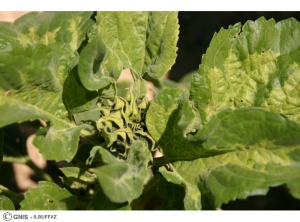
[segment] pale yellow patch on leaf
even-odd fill
[[[20,34],[17,38],[17,39],[22,46],[31,45],[36,41],[38,41],[38,36],[36,36],[36,32],[38,28],[38,25],[30,28],[29,29],[29,33],[25,34]]]
[[[78,30],[81,30],[78,28],[81,21],[82,17],[79,17],[79,16],[74,19],[69,20],[70,24],[70,26],[68,30],[72,33],[72,41],[70,42],[70,46],[73,51],[76,51],[79,45],[78,46],[79,41],[78,39],[79,35]]]
[[[61,28],[58,28],[53,31],[51,32],[46,32],[45,35],[42,36],[39,41],[44,44],[47,45],[53,43],[57,42],[56,41],[56,38],[57,34],[60,29]]]

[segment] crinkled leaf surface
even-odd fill
[[[39,118],[47,121],[51,121],[51,126],[49,135],[44,128],[38,134],[35,143],[38,147],[45,158],[59,160],[71,160],[77,151],[77,143],[80,132],[84,127],[78,127],[69,120],[68,113],[81,106],[94,100],[94,96],[86,97],[86,100],[75,106],[70,106],[70,100],[77,99],[66,96],[72,94],[72,90],[67,89],[68,85],[64,85],[69,72],[78,62],[78,56],[77,49],[86,37],[86,32],[88,32],[94,23],[90,18],[93,12],[47,12],[45,13],[30,13],[16,20],[14,24],[1,23],[0,28],[0,42],[7,42],[0,47],[0,112],[1,114],[0,125],[5,126],[11,123],[37,119]],[[55,145],[51,145],[52,141]]]
[[[82,82],[85,87],[90,90],[95,90],[104,87],[111,82],[112,79],[117,79],[123,69],[130,68],[132,72],[137,78],[148,75],[153,78],[158,78],[168,72],[175,61],[177,48],[176,45],[178,39],[179,27],[178,23],[177,12],[98,12],[96,19],[96,25],[90,36],[90,40],[88,44],[82,52],[79,64],[79,75]]]
[[[15,210],[14,204],[13,203],[8,197],[1,195],[0,198],[0,210]]]
[[[300,175],[300,125],[278,114],[268,112],[258,108],[242,108],[234,110],[228,109],[222,110],[215,116],[195,134],[184,137],[181,120],[187,118],[190,113],[180,112],[188,105],[180,106],[179,99],[183,97],[181,91],[166,89],[158,94],[150,106],[147,118],[147,128],[162,149],[165,156],[169,161],[184,159],[196,159],[192,161],[180,161],[173,163],[175,172],[161,171],[167,180],[185,187],[187,194],[186,198],[193,196],[192,200],[185,199],[185,209],[198,209],[201,197],[198,188],[205,194],[203,198],[205,207],[214,208],[220,207],[222,203],[226,203],[230,200],[237,198],[245,198],[250,195],[266,193],[269,186],[276,186],[292,180]]]
[[[195,194],[187,189],[188,183],[201,192],[196,199],[201,199],[202,209],[213,209],[220,208],[221,204],[237,198],[243,199],[250,195],[266,194],[270,186],[276,186],[286,183],[294,196],[298,195],[298,189],[295,181],[299,181],[300,173],[300,146],[299,142],[300,128],[298,117],[299,111],[298,79],[300,75],[298,70],[299,58],[299,23],[293,19],[285,20],[276,24],[273,20],[266,21],[263,17],[256,21],[246,23],[242,30],[240,25],[230,26],[228,30],[223,29],[215,35],[200,67],[198,74],[193,75],[191,93],[190,97],[199,111],[201,117],[202,125],[197,132],[184,136],[187,125],[185,120],[193,121],[194,117],[191,112],[185,111],[182,93],[168,90],[161,92],[150,106],[147,118],[147,128],[163,150],[164,154],[169,160],[196,158],[190,161],[179,161],[172,163],[173,172],[168,172],[161,169],[162,174],[171,182],[182,185],[186,190],[186,197]],[[185,209],[196,209],[187,204],[194,202],[185,200]],[[155,118],[162,120],[154,122]]]
[[[300,125],[285,118],[280,115],[264,111],[257,108],[242,108],[235,111],[228,109],[221,111],[217,115],[212,117],[208,123],[200,128],[197,133],[187,135],[187,132],[192,132],[196,125],[199,129],[197,113],[182,92],[178,90],[166,89],[158,94],[150,106],[147,115],[147,128],[158,144],[163,150],[164,156],[170,160],[183,159],[190,159],[246,149],[251,149],[257,147],[266,147],[269,149],[274,149],[292,146],[298,146],[300,142],[299,137],[300,129]],[[155,120],[160,119],[160,121]]]
[[[144,184],[149,180],[151,173],[147,166],[148,166],[148,162],[152,160],[152,156],[150,152],[143,142],[137,141],[134,141],[131,146],[126,160],[126,162],[117,159],[105,149],[99,147],[100,152],[103,160],[107,165],[102,166],[96,169],[95,172],[97,174],[99,182],[106,196],[112,201],[118,203],[129,202],[137,198],[141,195],[143,188]]]
[[[248,150],[233,152],[206,158],[201,158],[191,161],[179,161],[174,163],[173,166],[178,174],[183,178],[186,183],[190,183],[199,188],[202,196],[202,204],[204,209],[211,209],[219,208],[222,203],[226,203],[231,200],[235,200],[236,198],[243,199],[251,195],[265,195],[270,186],[278,186],[299,177],[300,173],[300,152],[298,148],[290,147],[292,148],[276,149],[270,150],[263,148],[255,150]]]
[[[178,38],[179,30],[177,12],[99,12],[96,18],[97,20],[97,24],[101,29],[101,35],[104,42],[107,46],[109,53],[107,60],[109,60],[109,56],[111,56],[110,62],[121,60],[124,68],[129,68],[138,76],[146,74],[153,78],[158,78],[168,72],[175,61],[177,48],[176,45]]]
[[[191,93],[191,97],[201,114],[202,122],[208,121],[209,117],[217,113],[225,107],[235,108],[256,106],[264,108],[266,110],[282,114],[292,120],[299,122],[299,109],[300,105],[299,92],[300,73],[299,69],[300,57],[300,26],[299,22],[292,18],[275,23],[273,19],[267,20],[262,17],[256,21],[249,21],[241,28],[240,23],[234,26],[230,26],[227,30],[221,29],[219,33],[215,34],[207,51],[203,58],[198,73],[193,76]]]
[[[38,182],[38,188],[32,188],[27,192],[25,194],[25,199],[20,203],[21,207],[20,210],[74,210],[77,204],[77,199],[65,189],[58,186],[54,183],[45,181]]]
[[[29,13],[16,20],[14,23],[15,30],[18,34],[17,39],[20,44],[24,45],[29,44],[33,44],[36,42],[40,42],[46,45],[54,43],[66,49],[68,47],[76,54],[75,52],[86,37],[86,33],[90,30],[94,23],[94,22],[91,18],[93,12],[64,12],[47,12],[39,13],[35,12]]]

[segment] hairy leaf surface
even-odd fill
[[[143,188],[144,184],[149,180],[151,173],[147,167],[149,162],[153,159],[150,152],[143,142],[137,141],[132,143],[126,161],[122,161],[117,159],[105,149],[99,147],[100,152],[103,160],[107,165],[102,166],[96,169],[95,171],[98,177],[99,182],[106,196],[112,201],[118,203],[129,202],[137,198],[141,195]]]
[[[32,188],[27,192],[25,194],[25,199],[20,203],[21,207],[20,210],[74,210],[77,204],[77,199],[65,189],[58,186],[54,183],[45,181],[40,181],[37,188]]]

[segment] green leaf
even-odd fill
[[[18,44],[17,38],[18,34],[14,29],[14,27],[12,23],[10,23],[0,22],[0,51],[10,50],[11,49],[11,45]]]
[[[86,37],[86,33],[91,29],[95,22],[91,18],[93,12],[68,12],[45,12],[39,13],[35,12],[29,13],[17,19],[14,23],[15,28],[19,35],[17,39],[18,39],[20,44],[24,45],[28,44],[32,44],[35,42],[40,42],[46,45],[54,43],[62,47],[68,46],[72,51],[76,51],[79,47],[82,42]]]
[[[177,48],[176,45],[178,38],[178,21],[176,12],[98,12],[96,19],[96,25],[89,36],[90,38],[88,45],[81,51],[78,69],[80,78],[84,86],[89,90],[96,90],[104,87],[118,79],[120,74],[123,69],[130,68],[133,74],[137,79],[147,75],[153,78],[158,78],[164,75],[168,71],[175,62]]]
[[[83,125],[77,126],[70,128],[62,128],[62,126],[57,124],[49,128],[42,128],[37,132],[33,142],[35,146],[39,148],[39,150],[43,155],[46,160],[54,160],[58,161],[65,160],[70,162],[76,154],[78,149],[79,135],[80,137],[81,131],[89,125]]]
[[[162,149],[164,155],[168,160],[185,159],[192,159],[201,156],[206,155],[206,150],[201,148],[201,140],[196,142],[192,142],[186,139],[189,133],[194,133],[200,126],[200,117],[198,112],[193,105],[188,99],[188,93],[179,89],[165,89],[157,94],[155,98],[151,103],[146,116],[146,123],[148,131]]]
[[[93,144],[87,143],[85,144],[81,144],[81,145],[78,150],[75,156],[72,160],[71,162],[72,166],[81,168],[87,170],[90,166],[86,164],[88,157],[89,159],[90,153],[91,151],[94,146]]]
[[[292,180],[292,181],[287,183],[287,186],[291,195],[295,198],[296,198],[300,199],[300,188],[299,186],[300,182],[299,184],[300,180],[300,176],[298,177],[297,178]]]
[[[198,71],[199,70],[195,70],[186,74],[180,79],[178,83],[187,90],[190,90],[191,88],[191,84],[193,75],[197,73]]]
[[[148,75],[152,78],[158,78],[162,76],[169,70],[175,61],[177,48],[176,45],[178,39],[179,29],[177,14],[177,12],[98,12],[96,19],[97,21],[97,27],[91,35],[100,35],[107,50],[106,56],[101,65],[104,74],[114,77],[115,79],[119,76],[122,69],[129,68],[131,69],[133,75],[137,78]]]
[[[54,183],[45,181],[40,181],[37,188],[31,188],[25,195],[25,199],[20,203],[21,207],[20,210],[74,210],[77,204],[77,199],[72,195],[65,189],[58,186]]]
[[[153,159],[150,152],[143,142],[137,141],[131,144],[129,152],[127,158],[126,162],[117,159],[105,149],[101,148],[99,150],[101,154],[103,161],[108,164],[95,169],[95,173],[97,174],[99,182],[105,194],[112,202],[121,203],[128,201],[129,202],[137,198],[141,195],[143,188],[144,184],[150,179],[151,174],[147,166],[149,161]]]
[[[197,133],[193,133],[194,126],[199,126],[198,118],[197,112],[193,112],[193,107],[186,97],[178,90],[166,89],[159,93],[150,106],[147,115],[146,123],[151,136],[157,141],[158,145],[162,148],[164,156],[171,161],[176,160],[191,159],[230,152],[248,149],[257,149],[261,148],[274,149],[287,148],[292,146],[296,147],[300,145],[299,135],[300,129],[300,125],[285,118],[280,115],[264,111],[258,108],[242,108],[234,110],[224,109],[215,116],[212,117],[208,123],[200,128]],[[155,120],[160,119],[160,121]]]
[[[96,103],[98,102],[98,95],[96,91],[90,91],[85,88],[81,82],[79,78],[77,70],[77,66],[73,69],[72,69],[65,81],[63,87],[63,100],[65,105],[70,114],[74,114],[79,113],[86,111],[88,111],[96,107]]]
[[[23,194],[19,194],[15,193],[7,188],[1,185],[0,186],[0,196],[4,196],[10,199],[13,203],[14,204],[19,204],[23,199],[24,201],[24,196]]]
[[[255,21],[248,21],[241,29],[241,25],[230,26],[227,30],[221,29],[219,33],[215,34],[207,51],[203,57],[198,74],[193,75],[191,94],[191,98],[200,112],[203,123],[207,122],[210,117],[226,107],[235,108],[256,106],[261,107],[266,110],[282,114],[288,118],[298,122],[300,121],[299,110],[300,105],[299,94],[300,85],[299,70],[300,56],[299,58],[300,35],[299,30],[300,26],[299,22],[292,18],[281,21],[276,24],[273,19],[267,20],[262,17]]]
[[[13,203],[8,197],[1,195],[0,196],[0,210],[15,210],[14,204]]]
[[[118,80],[116,83],[117,89],[117,96],[121,97],[126,98],[127,93],[128,95],[128,91],[127,89],[131,87],[132,84],[131,81],[127,80],[120,80],[122,79]]]
[[[205,158],[201,158],[191,161],[179,161],[172,164],[178,174],[186,181],[195,186],[201,190],[203,209],[219,208],[224,203],[228,203],[228,201],[238,199],[244,199],[251,195],[266,195],[270,186],[278,186],[292,180],[300,175],[300,166],[299,157],[300,149],[294,147],[278,149],[269,149],[263,147],[255,149],[248,149]]]
[[[95,146],[91,149],[89,157],[87,158],[86,163],[87,165],[91,165],[93,163],[98,161],[102,161],[102,157],[100,156],[107,154],[107,157],[105,158],[109,158],[111,156],[105,152],[103,152],[103,154],[101,154],[101,150],[105,148],[102,147],[100,146]],[[112,162],[114,160],[113,156],[112,158]],[[107,159],[106,161],[108,161]]]
[[[97,180],[97,176],[94,174],[89,173],[89,172],[77,167],[63,167],[65,168],[60,168],[60,169],[64,174],[67,178],[72,178],[82,183],[91,184],[95,183]]]
[[[0,127],[5,127],[3,126],[9,125],[16,122],[23,122],[28,120],[31,121],[39,118],[47,120],[50,119],[44,111],[34,106],[27,103],[21,102],[18,100],[13,98],[2,96],[0,96],[0,108],[1,106],[0,113],[1,116],[0,121]]]
[[[131,210],[131,208],[128,202],[120,203],[115,203],[109,200],[106,196],[101,188],[100,188],[93,197],[90,203],[87,208],[87,210]]]
[[[0,130],[0,169],[2,164],[3,158],[3,150],[4,136],[4,131],[1,127]]]
[[[143,99],[147,93],[147,88],[146,81],[142,79],[138,79],[136,80],[135,80],[133,88],[133,94],[135,95],[137,99]]]
[[[178,161],[173,163],[173,172],[169,172],[163,169],[160,170],[165,178],[169,181],[184,187],[186,191],[186,196],[184,201],[186,209],[194,209],[200,204],[194,201],[199,199],[204,209],[218,209],[222,204],[237,198],[245,198],[250,195],[266,194],[269,186],[277,186],[289,182],[300,175],[300,142],[299,137],[300,125],[278,114],[265,111],[259,108],[254,108],[225,109],[210,118],[208,122],[195,133],[185,134],[185,130],[190,127],[186,123],[194,120],[197,115],[193,115],[192,106],[182,91],[166,89],[159,93],[150,106],[147,115],[147,128],[162,149],[165,158],[170,161],[196,159],[189,161]],[[194,197],[192,202],[187,200],[190,196]]]
[[[85,122],[89,122],[93,121],[96,122],[100,117],[100,112],[101,108],[95,108],[88,111],[77,113],[73,114],[74,120],[77,125],[81,125],[85,123]]]
[[[1,117],[0,122],[0,127],[8,125],[16,122],[31,121],[37,119],[52,120],[53,126],[49,128],[40,128],[34,140],[34,144],[38,147],[40,151],[46,159],[53,159],[58,161],[63,160],[70,161],[75,155],[77,151],[78,146],[79,136],[81,132],[84,128],[89,127],[88,125],[77,126],[71,123],[53,116],[52,114],[44,111],[35,106],[17,100],[12,98],[0,96],[1,97],[0,106],[1,107],[0,112]]]
[[[184,197],[184,192],[181,186],[179,186],[173,183],[167,181],[164,177],[160,177],[159,182],[159,186],[158,184],[157,191],[158,195],[162,197],[163,199],[162,207],[159,209],[164,210],[182,210],[184,209],[184,205],[183,201]]]
[[[197,185],[187,180],[174,170],[171,172],[167,171],[165,168],[161,167],[159,171],[160,171],[167,181],[177,184],[181,186],[185,189],[186,194],[184,198],[184,206],[186,210],[200,210],[202,205],[201,202],[201,193],[198,188]]]
[[[79,135],[87,137],[95,143],[98,141],[91,136],[91,132],[83,130],[84,126],[77,127],[70,119],[69,114],[85,110],[95,106],[97,94],[96,92],[88,92],[78,81],[77,73],[71,72],[69,76],[70,71],[78,62],[78,55],[77,50],[86,37],[86,34],[90,29],[94,23],[90,18],[93,12],[48,12],[46,13],[31,13],[19,19],[12,25],[1,23],[0,28],[8,35],[0,35],[0,41],[7,41],[7,45],[4,45],[0,50],[0,94],[0,112],[1,114],[0,125],[5,126],[15,122],[21,122],[29,120],[41,119],[46,121],[50,121],[52,126],[49,130],[49,134],[46,135],[46,129],[41,129],[36,140],[38,147],[45,158],[57,160],[71,160],[77,152],[77,143]],[[75,98],[74,91],[80,93],[81,97]],[[55,146],[50,145],[53,141]],[[64,147],[57,146],[62,144]]]
[[[105,106],[109,107],[113,106],[114,102],[115,102],[116,92],[116,83],[114,82],[112,82],[105,87],[98,90],[98,94],[100,98],[101,103]]]
[[[162,149],[166,159],[170,161],[188,159],[195,159],[190,161],[177,161],[172,164],[173,173],[162,169],[160,170],[166,178],[173,183],[180,184],[186,189],[186,198],[195,193],[186,188],[188,184],[201,192],[202,209],[213,209],[220,208],[221,204],[237,198],[243,199],[250,195],[266,194],[270,186],[276,186],[287,183],[293,195],[298,196],[296,182],[300,174],[300,145],[299,135],[300,125],[289,120],[299,121],[299,96],[298,92],[299,72],[299,40],[299,23],[293,19],[284,20],[276,24],[273,19],[266,21],[263,17],[254,22],[250,21],[245,24],[242,29],[240,24],[229,26],[228,30],[222,29],[213,38],[209,48],[203,58],[198,74],[193,75],[190,97],[199,111],[203,126],[196,128],[196,133],[185,134],[189,122],[193,122],[196,115],[192,115],[192,104],[189,113],[187,108],[189,103],[188,98],[173,90],[165,90],[160,93],[150,106],[147,116],[147,128]],[[185,209],[191,209],[186,200]],[[271,113],[267,111],[276,112],[280,114]]]
[[[83,49],[80,54],[80,58],[78,67],[78,71],[80,79],[85,88],[91,91],[103,88],[110,84],[110,83],[114,83],[115,79],[118,79],[122,69],[121,65],[117,61],[113,63],[118,67],[113,67],[113,69],[117,69],[117,72],[113,73],[110,75],[106,73],[103,67],[103,63],[105,62],[106,54],[107,49],[101,38],[100,33],[99,27],[96,34]]]

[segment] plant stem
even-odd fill
[[[12,163],[17,163],[24,164],[30,167],[37,175],[40,179],[53,182],[53,181],[49,174],[44,171],[34,164],[31,159],[27,156],[16,156],[18,157],[12,156],[4,156],[3,158],[3,162]]]
[[[23,194],[19,194],[15,193],[7,188],[1,185],[0,186],[0,195],[3,195],[11,199],[14,204],[18,204],[24,199],[24,195]]]

